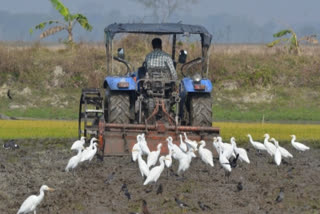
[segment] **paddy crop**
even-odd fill
[[[227,142],[232,136],[235,137],[237,142],[241,143],[248,142],[247,134],[251,134],[254,140],[263,140],[263,136],[265,133],[269,133],[271,137],[275,138],[282,143],[290,142],[291,138],[290,135],[295,134],[298,141],[302,142],[306,141],[311,142],[320,142],[320,125],[310,124],[287,124],[265,123],[251,123],[229,122],[217,122],[212,125],[220,128],[223,139]],[[77,121],[46,120],[0,120],[0,139],[7,139],[30,138],[76,138],[78,131],[78,125]]]
[[[44,120],[0,120],[0,139],[7,139],[30,138],[72,138],[77,137],[77,122],[73,121],[66,121]]]
[[[236,141],[244,142],[248,142],[247,134],[251,134],[254,140],[258,140],[262,141],[264,137],[262,136],[266,133],[278,140],[278,141],[286,143],[291,141],[290,135],[296,135],[299,142],[305,141],[312,142],[320,142],[320,125],[310,124],[287,124],[265,123],[251,123],[229,122],[217,122],[212,125],[220,128],[221,132],[220,133],[225,141],[229,141],[232,136],[236,138]]]

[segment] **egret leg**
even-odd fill
[[[34,214],[36,214],[36,210],[34,210]]]
[[[225,171],[225,182],[227,180],[229,184],[229,179],[231,172],[227,171]]]

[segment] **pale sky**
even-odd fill
[[[198,3],[192,6],[186,14],[190,13],[194,16],[204,16],[220,14],[225,14],[237,16],[245,16],[253,20],[258,24],[262,24],[271,20],[275,20],[289,24],[311,22],[318,22],[320,19],[319,7],[320,9],[320,0],[236,0],[198,0]],[[139,5],[135,0],[61,0],[71,11],[84,13],[88,12],[92,13],[95,12],[99,14],[107,13],[113,10],[119,10],[123,14],[139,15],[143,16],[147,13],[143,6]],[[48,13],[53,10],[52,6],[48,0],[0,0],[1,4],[1,10],[17,13]]]

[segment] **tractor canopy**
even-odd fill
[[[116,33],[122,33],[144,34],[163,35],[173,35],[172,50],[172,60],[175,60],[176,36],[179,35],[187,35],[196,34],[200,35],[201,40],[202,52],[201,62],[202,66],[202,73],[206,73],[208,77],[208,51],[211,44],[212,36],[203,26],[197,25],[191,25],[176,23],[145,23],[115,23],[110,25],[105,28],[105,40],[107,60],[107,72],[112,71],[113,67],[109,65],[112,61],[112,51],[113,47],[112,41]]]
[[[153,34],[159,35],[178,34],[199,34],[201,38],[201,42],[203,47],[209,48],[212,39],[212,35],[202,26],[198,25],[191,25],[175,23],[161,23],[163,24],[153,23],[144,24],[142,23],[137,23],[129,24],[131,23],[122,24],[114,23],[105,28],[106,40],[106,46],[112,40],[115,34],[120,33],[130,33]]]

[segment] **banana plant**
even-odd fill
[[[72,32],[74,27],[76,23],[79,23],[85,30],[90,31],[92,30],[92,27],[85,16],[79,13],[75,14],[70,13],[68,8],[63,5],[59,0],[50,0],[50,1],[55,9],[62,15],[64,20],[63,21],[55,20],[51,20],[43,22],[42,22],[34,27],[35,29],[39,30],[43,30],[46,26],[53,25],[53,24],[56,26],[51,27],[40,34],[40,39],[47,37],[61,31],[66,30],[68,33],[68,43],[73,43],[73,34]],[[31,28],[29,33],[33,33],[33,28]]]
[[[290,54],[292,52],[299,55],[300,54],[299,41],[298,41],[296,33],[291,29],[284,29],[286,30],[282,30],[277,33],[273,34],[273,38],[279,38],[267,44],[268,47],[273,47],[278,44],[281,43],[285,43],[287,47],[288,46]],[[285,36],[289,34],[291,34],[291,36],[290,37],[280,38]]]
[[[293,53],[292,52],[295,54],[300,55],[300,42],[304,41],[304,42],[312,44],[318,44],[317,36],[315,35],[305,36],[299,39],[298,38],[295,32],[291,29],[284,29],[286,30],[282,30],[277,33],[276,33],[272,36],[279,39],[277,39],[267,44],[268,47],[273,47],[278,44],[281,43],[286,43],[284,44],[288,47],[289,53]],[[280,38],[290,34],[291,35],[290,37]]]

